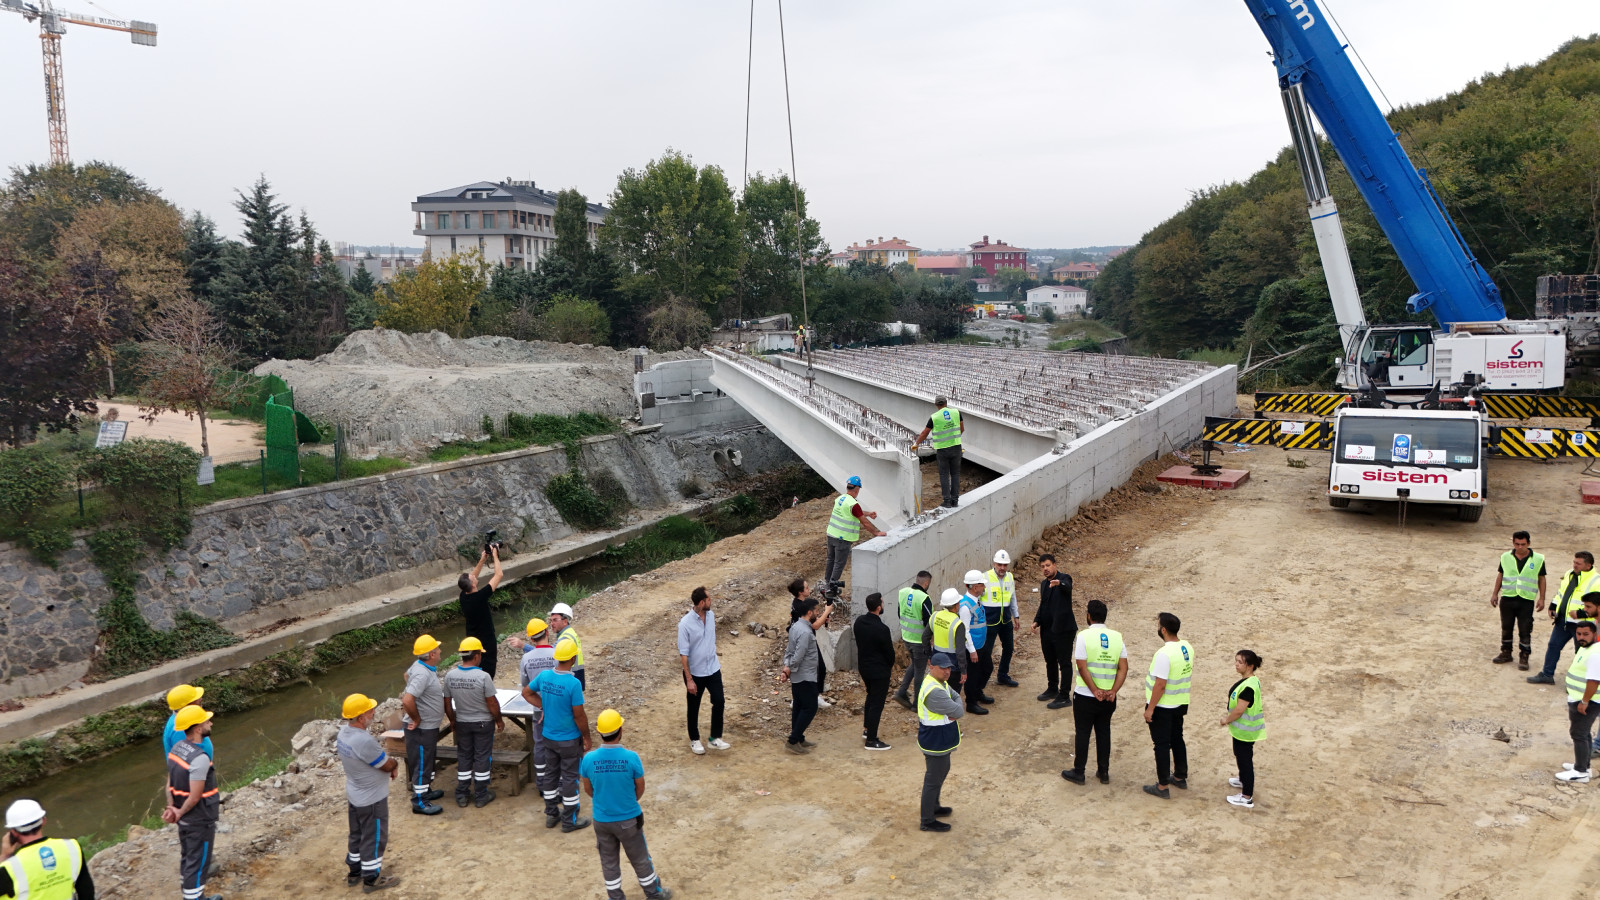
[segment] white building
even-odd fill
[[[554,216],[557,198],[555,193],[538,189],[533,182],[508,180],[500,182],[480,182],[419,196],[411,206],[416,215],[414,234],[424,238],[429,254],[436,259],[477,248],[490,265],[501,263],[514,268],[530,269],[555,246]],[[590,242],[598,241],[598,231],[608,211],[602,206],[591,203],[586,206]]]
[[[1068,285],[1046,285],[1027,290],[1025,305],[1029,315],[1038,315],[1046,307],[1050,307],[1057,316],[1083,312],[1087,305],[1087,290],[1081,287]]]
[[[333,245],[335,263],[347,281],[353,278],[357,268],[364,268],[376,283],[388,283],[397,275],[404,271],[415,268],[421,261],[420,254],[397,249],[387,253],[377,253],[342,242]]]

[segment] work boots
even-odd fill
[[[1529,658],[1530,660],[1530,651],[1524,650],[1519,654],[1518,669],[1524,671],[1528,671],[1530,668]]]
[[[545,805],[545,824],[547,828],[554,828],[560,823],[561,813],[561,807],[559,802],[550,800],[546,800]]]
[[[1492,662],[1496,664],[1503,664],[1512,662],[1513,658],[1510,648],[1506,648],[1501,651],[1499,655],[1492,659]]]
[[[570,813],[562,816],[560,825],[562,833],[571,833],[589,827],[592,822],[587,818],[579,817],[579,810],[578,806],[573,806]]]

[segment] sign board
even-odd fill
[[[1280,433],[1287,434],[1305,434],[1306,423],[1302,422],[1292,422],[1286,421],[1280,423]]]
[[[1525,429],[1523,433],[1525,442],[1529,444],[1553,444],[1555,441],[1555,434],[1554,430],[1541,429]]]
[[[97,449],[113,447],[121,443],[125,439],[128,422],[116,420],[114,421],[102,421],[99,425],[97,439],[95,445]]]
[[[1393,436],[1391,460],[1395,462],[1411,462],[1411,435],[1400,433]]]
[[[202,486],[212,484],[215,482],[213,460],[211,456],[204,456],[200,460],[197,477],[197,484]]]

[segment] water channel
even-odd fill
[[[225,782],[258,757],[289,754],[291,738],[308,719],[337,718],[341,700],[356,691],[380,698],[396,696],[403,688],[403,673],[412,661],[408,644],[371,653],[265,696],[259,705],[245,711],[218,715],[213,733],[220,779]],[[34,797],[48,810],[52,835],[106,839],[160,811],[160,792],[165,780],[165,765],[159,739],[152,737],[17,790],[14,797]],[[543,615],[553,603],[558,584],[581,586],[589,594],[630,577],[637,569],[621,566],[598,556],[560,571],[511,585],[519,597],[513,605],[495,610],[496,624],[502,634],[516,629],[534,615]],[[458,620],[434,628],[432,633],[451,651],[464,636],[464,624]]]

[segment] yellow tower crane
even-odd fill
[[[20,14],[30,22],[39,21],[43,53],[50,147],[50,163],[54,165],[66,163],[69,159],[60,40],[68,24],[87,26],[129,33],[134,44],[156,46],[157,25],[149,22],[119,20],[78,14],[54,8],[50,0],[38,0],[37,4],[16,0],[0,0],[0,9]]]

